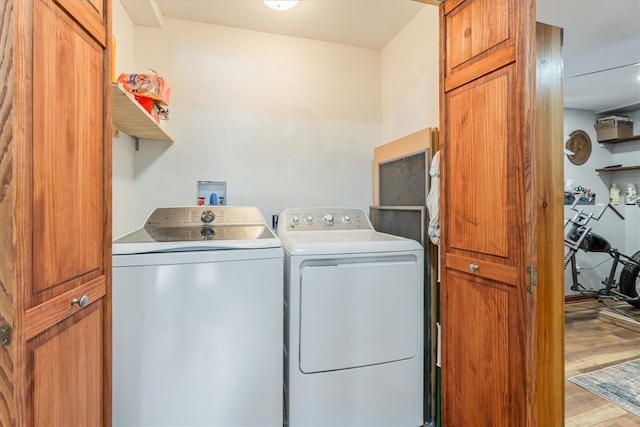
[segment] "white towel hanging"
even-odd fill
[[[440,236],[439,217],[439,182],[440,176],[439,165],[440,153],[438,150],[433,157],[429,174],[431,178],[430,190],[426,202],[429,213],[429,218],[428,235],[433,244],[438,245]]]

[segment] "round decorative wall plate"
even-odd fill
[[[565,145],[565,148],[574,154],[566,154],[570,162],[576,165],[582,165],[588,160],[591,154],[592,146],[591,140],[588,134],[581,130],[575,130],[570,135]]]

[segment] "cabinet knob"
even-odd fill
[[[75,298],[71,300],[71,304],[72,306],[77,304],[80,308],[85,308],[89,303],[89,298],[87,295],[83,295],[83,296],[78,299],[79,298]]]
[[[475,264],[470,264],[468,268],[471,273],[475,273],[479,271],[479,266]]]

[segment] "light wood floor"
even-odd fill
[[[636,331],[601,320],[598,315],[599,310],[610,310],[602,304],[591,300],[565,304],[565,378],[581,373],[588,372],[624,362],[640,358],[640,332]],[[640,427],[640,418],[580,387],[565,379],[566,394],[565,427]],[[632,315],[640,321],[640,311],[625,303],[613,303],[614,306]]]

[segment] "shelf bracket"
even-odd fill
[[[139,151],[140,150],[139,143],[139,138],[135,137],[134,139],[134,143],[135,151]]]

